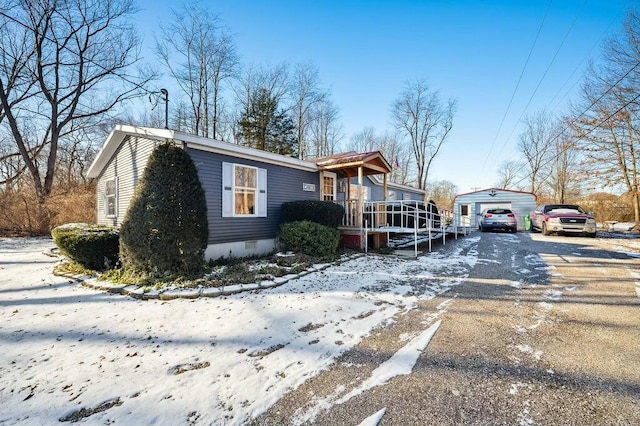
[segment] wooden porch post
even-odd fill
[[[383,176],[383,188],[384,192],[383,197],[383,201],[386,202],[387,200],[387,192],[388,194],[387,187],[387,174],[386,172]]]
[[[358,183],[359,189],[357,205],[357,221],[356,219],[357,226],[362,227],[363,207],[363,167],[359,165],[358,170]]]

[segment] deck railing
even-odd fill
[[[413,200],[383,201],[377,201],[363,202],[360,210],[358,207],[358,200],[341,200],[334,202],[343,206],[345,211],[342,223],[342,227],[362,228],[366,227],[371,228],[391,227],[392,228],[439,228],[442,224],[449,223],[450,215],[446,215],[444,211],[437,212],[429,206],[435,206],[432,204],[425,204]]]

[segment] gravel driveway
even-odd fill
[[[422,301],[417,309],[396,317],[393,323],[373,333],[356,347],[346,353],[330,368],[290,393],[251,424],[274,425],[307,423],[329,425],[357,425],[373,413],[379,412],[380,425],[508,424],[513,425],[609,425],[640,424],[640,259],[626,248],[624,240],[553,236],[525,233],[514,234],[483,233],[478,243],[468,249],[477,251],[478,259],[463,283],[430,300]],[[422,331],[437,319],[441,325],[409,374],[394,377],[384,385],[369,389],[343,402],[337,398],[360,384],[404,345],[407,339]],[[452,241],[438,250],[452,250],[456,243]]]

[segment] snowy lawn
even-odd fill
[[[412,309],[420,298],[432,298],[460,282],[477,260],[476,252],[461,254],[480,237],[468,237],[458,243],[454,252],[435,252],[417,259],[373,255],[359,258],[297,279],[277,288],[216,298],[141,301],[130,297],[91,290],[51,274],[55,260],[41,253],[53,243],[45,239],[0,239],[0,424],[49,424],[80,419],[93,423],[148,424],[183,424],[193,422],[205,424],[239,424],[262,413],[285,394],[328,367],[338,355],[353,347],[374,329],[392,322],[394,316]],[[393,366],[389,370],[376,373],[385,380],[392,374],[403,374],[413,366]]]

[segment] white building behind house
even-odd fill
[[[457,195],[454,199],[454,225],[458,226],[473,227],[477,227],[480,215],[485,208],[510,208],[516,216],[518,230],[525,230],[525,216],[535,209],[537,203],[535,194],[526,192],[495,188],[491,188]]]

